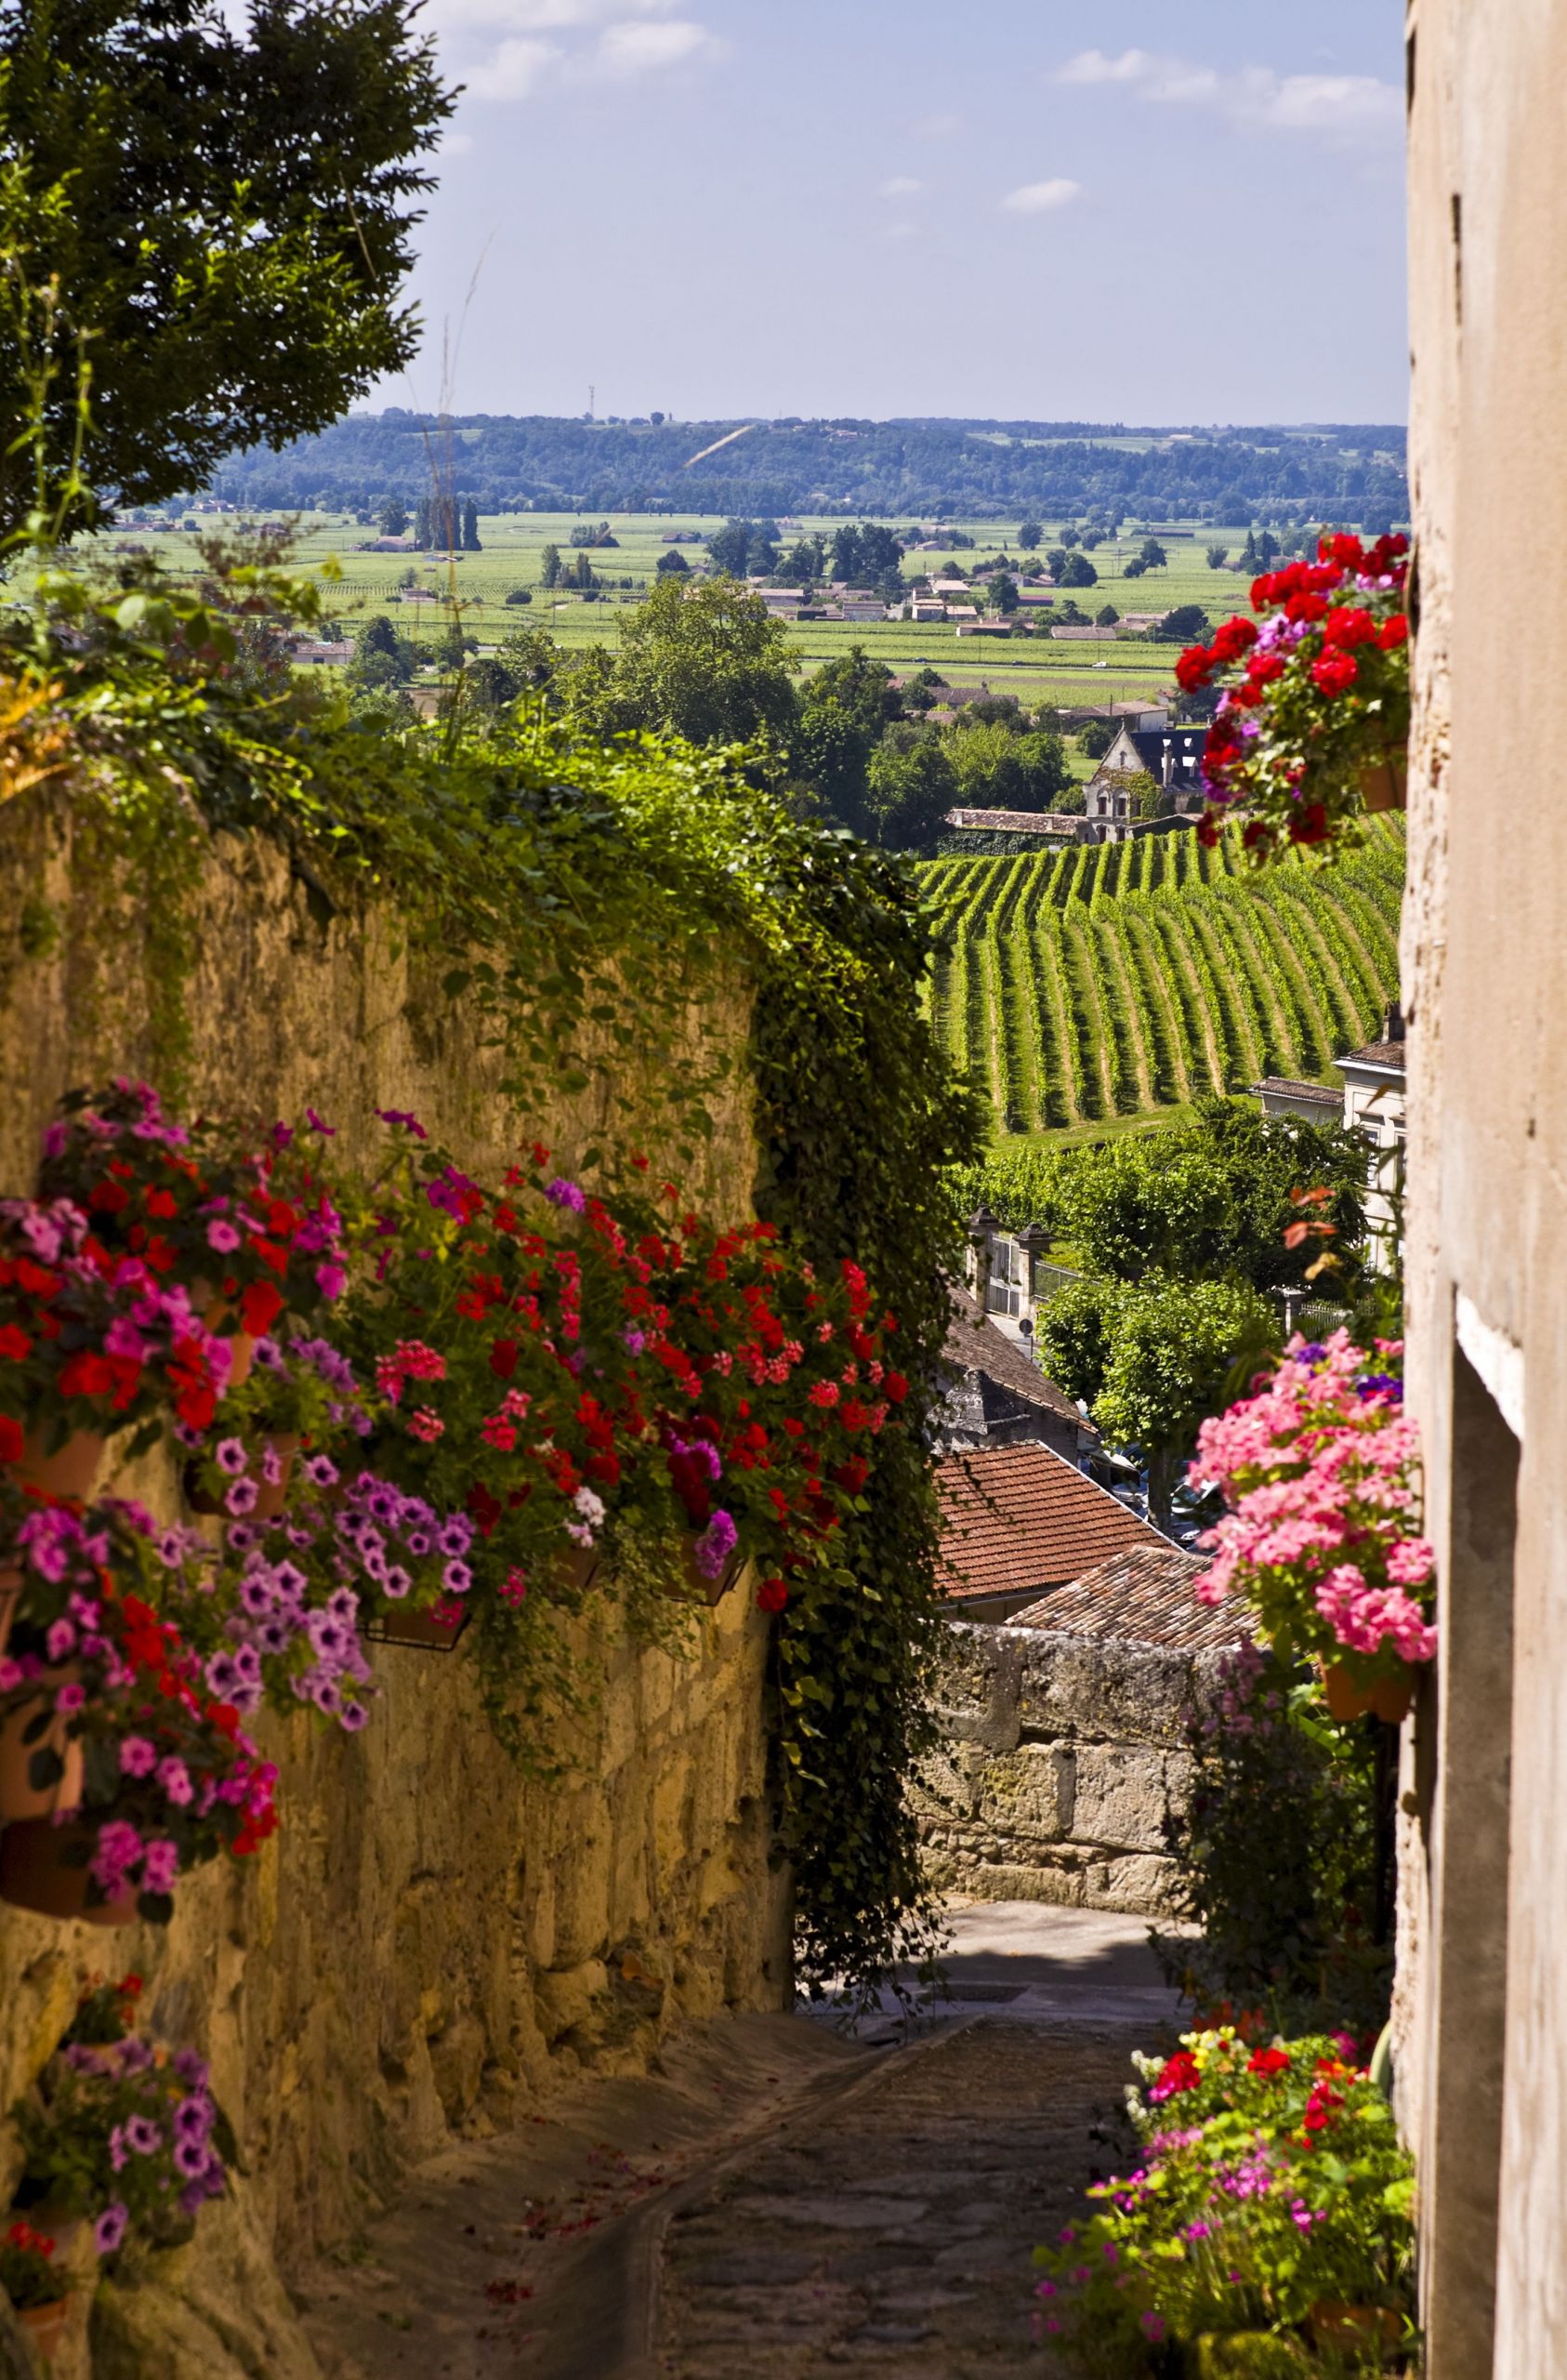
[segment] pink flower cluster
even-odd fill
[[[1215,1557],[1195,1589],[1199,1599],[1215,1606],[1237,1590],[1254,1606],[1267,1635],[1333,1659],[1343,1649],[1373,1659],[1389,1654],[1406,1663],[1425,1662],[1436,1653],[1437,1632],[1428,1614],[1434,1554],[1416,1531],[1418,1441],[1416,1426],[1402,1412],[1401,1382],[1386,1365],[1402,1352],[1398,1342],[1378,1342],[1376,1370],[1342,1329],[1323,1345],[1295,1338],[1265,1388],[1203,1424],[1189,1477],[1221,1486],[1231,1509],[1203,1541]]]

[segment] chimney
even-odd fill
[[[1405,1027],[1402,1006],[1398,1001],[1393,1001],[1385,1012],[1382,1038],[1388,1043],[1402,1045],[1405,1038]]]

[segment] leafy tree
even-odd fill
[[[1118,731],[1113,722],[1109,721],[1089,721],[1079,732],[1076,739],[1079,749],[1086,757],[1096,760],[1102,759],[1112,747]]]
[[[1335,1193],[1329,1214],[1338,1245],[1350,1248],[1363,1236],[1364,1150],[1354,1134],[1297,1117],[1265,1117],[1250,1099],[1213,1099],[1202,1102],[1192,1121],[1155,1132],[1121,1137],[1097,1151],[1069,1151],[1056,1169],[1053,1211],[1039,1217],[1073,1245],[1086,1270],[1134,1281],[1152,1272],[1187,1278],[1233,1276],[1265,1291],[1301,1280],[1301,1259],[1284,1245],[1284,1230],[1297,1219],[1289,1195],[1293,1188],[1325,1183]]]
[[[524,587],[517,587],[510,589],[504,598],[505,604],[509,607],[532,605],[533,598],[532,588]]]
[[[562,662],[562,650],[544,628],[524,628],[513,631],[501,641],[496,655],[514,681],[519,691],[546,689],[551,684]]]
[[[1146,820],[1172,813],[1174,809],[1174,794],[1161,785],[1148,770],[1142,769],[1134,773],[1125,781],[1131,801],[1133,818]]]
[[[731,517],[707,542],[712,568],[742,580],[750,573],[769,574],[777,567],[776,524]]]
[[[1200,1421],[1227,1403],[1229,1377],[1239,1355],[1278,1346],[1282,1333],[1278,1311],[1247,1284],[1230,1280],[1177,1281],[1160,1276],[1123,1292],[1114,1310],[1110,1351],[1102,1383],[1092,1408],[1096,1423],[1113,1442],[1139,1448],[1148,1467],[1150,1515],[1157,1527],[1168,1528],[1171,1493],[1193,1448]]]
[[[659,576],[679,576],[689,575],[689,565],[684,556],[678,548],[668,548],[658,557],[655,575]]]
[[[1116,1316],[1125,1287],[1113,1280],[1086,1276],[1062,1288],[1037,1308],[1034,1350],[1048,1377],[1074,1400],[1090,1406],[1102,1386],[1112,1352]]]
[[[786,744],[797,711],[793,677],[797,668],[784,627],[769,615],[765,604],[725,574],[693,584],[665,576],[623,621],[620,650],[608,672],[598,717],[607,730],[667,729],[698,745],[722,745],[769,737]]]
[[[1148,570],[1166,567],[1168,558],[1165,549],[1155,537],[1146,537],[1139,550],[1139,557]]]
[[[417,666],[417,652],[412,641],[399,634],[387,615],[378,614],[367,622],[356,640],[354,653],[348,673],[353,683],[363,688],[389,688],[404,684],[413,677]]]
[[[791,772],[811,791],[834,820],[858,833],[866,827],[868,769],[876,742],[848,706],[834,697],[802,702],[790,734]]]
[[[1224,567],[1229,558],[1229,548],[1214,545],[1206,548],[1206,562],[1210,570],[1218,571]]]
[[[375,615],[366,623],[356,641],[356,651],[361,654],[377,653],[390,655],[396,654],[399,641],[389,617],[384,614]]]
[[[1178,642],[1184,645],[1205,640],[1210,632],[1209,619],[1203,607],[1197,604],[1187,604],[1175,607],[1156,626],[1153,633],[1157,641]]]
[[[1043,532],[1041,523],[1031,519],[1021,523],[1018,532],[1018,544],[1023,551],[1033,551],[1039,547]]]
[[[408,520],[406,507],[399,496],[389,496],[380,505],[378,516],[378,525],[382,536],[388,537],[402,537],[407,528]]]
[[[0,524],[15,525],[33,503],[33,457],[11,444],[39,369],[52,376],[45,423],[45,470],[58,490],[68,469],[75,426],[78,337],[90,334],[92,432],[83,466],[96,494],[79,507],[78,525],[106,499],[147,504],[204,484],[226,453],[324,430],[376,381],[411,360],[417,317],[395,304],[429,175],[419,167],[452,108],[409,0],[253,0],[245,23],[215,0],[15,0],[1,15],[0,237],[25,288],[57,282],[65,304],[33,311],[28,339],[7,336],[0,370]]]
[[[1121,616],[1116,607],[1107,602],[1095,615],[1095,624],[1101,627],[1113,627],[1118,624]]]
[[[778,567],[779,575],[786,583],[809,586],[823,576],[825,562],[825,547],[823,538],[819,535],[798,539],[795,545],[780,557]]]
[[[553,589],[560,580],[562,564],[559,548],[553,543],[546,543],[541,555],[541,584],[546,590]]]
[[[928,735],[902,752],[886,743],[876,749],[870,763],[868,804],[877,841],[885,848],[931,854],[945,828],[946,814],[961,799],[960,787],[943,740]]]
[[[465,550],[476,552],[482,550],[479,533],[477,502],[471,496],[463,504],[462,544]]]
[[[886,725],[902,715],[902,702],[889,668],[869,656],[858,642],[844,654],[828,662],[807,682],[802,699],[805,707],[830,700],[836,701],[853,715],[871,743],[879,738]]]
[[[900,575],[903,548],[892,531],[876,523],[863,522],[857,524],[846,523],[835,532],[832,542],[832,574],[848,584],[874,586],[889,575]]]
[[[1133,556],[1126,561],[1123,568],[1123,576],[1127,579],[1139,578],[1147,573],[1149,565],[1140,556]]]
[[[988,601],[991,608],[1003,616],[1009,616],[1019,609],[1020,600],[1017,584],[1008,573],[1002,572],[992,580],[988,592]]]
[[[561,582],[585,593],[597,593],[601,582],[594,570],[586,549],[579,549],[571,562],[565,565]]]
[[[485,712],[498,712],[515,699],[521,689],[520,680],[498,655],[483,655],[474,660],[465,674],[465,696],[473,707]]]
[[[1082,553],[1073,552],[1065,555],[1061,569],[1051,573],[1057,584],[1066,588],[1086,588],[1098,583],[1098,571],[1094,564]]]

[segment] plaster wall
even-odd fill
[[[1520,558],[1560,551],[1567,534],[1567,14],[1547,0],[1414,0],[1408,11],[1413,377],[1412,464],[1417,549],[1416,694],[1402,961],[1410,1055],[1408,1235],[1410,1397],[1425,1435],[1429,1527],[1442,1567],[1443,1651],[1405,1739],[1396,2051],[1398,2106],[1418,2155],[1429,2380],[1551,2380],[1567,2369],[1567,1998],[1561,1981],[1567,1941],[1567,1076],[1560,1030],[1567,1005],[1567,813],[1549,791],[1500,820],[1497,788],[1531,780],[1560,708],[1567,590],[1552,574],[1533,582],[1521,628]]]
[[[573,2072],[635,2070],[679,2020],[787,2003],[788,1879],[770,1863],[762,1695],[767,1627],[744,1587],[692,1622],[688,1659],[625,1646],[605,1628],[603,1688],[594,1708],[554,1740],[568,1771],[558,1786],[527,1781],[494,1742],[463,1658],[381,1647],[372,1725],[352,1739],[269,1717],[257,1729],[282,1765],[283,1829],[254,1861],[213,1864],[181,1886],[172,1926],[112,1935],[0,1908],[0,2109],[26,2087],[68,2020],[83,1970],[141,1970],[157,2030],[206,2051],[250,2172],[232,2201],[206,2211],[193,2246],[155,2261],[138,2289],[102,2290],[59,2367],[63,2380],[316,2380],[318,2369],[286,2289],[323,2249],[352,2254],[356,2234],[415,2161],[454,2141],[520,2122]],[[413,1109],[476,1170],[504,1164],[517,1132],[483,1031],[440,993],[441,959],[416,963],[388,912],[356,907],[323,919],[281,852],[258,840],[217,837],[197,896],[189,1107],[296,1116],[309,1102],[341,1129],[333,1149],[350,1161],[370,1153],[375,1108]],[[0,1195],[30,1190],[39,1130],[60,1091],[124,1068],[154,1073],[145,918],[80,864],[66,807],[15,803],[0,829]],[[748,1211],[755,1160],[741,1067],[733,1067],[701,1192],[736,1214]],[[739,1056],[749,1014],[738,974],[691,1011],[691,1041]],[[538,1121],[566,1164],[606,1117],[599,1086]],[[138,1475],[137,1490],[170,1509],[171,1479]],[[15,2146],[0,2129],[0,2191],[15,2177]]]
[[[1173,1865],[1166,1854],[1165,1820],[1183,1810],[1191,1787],[1191,1762],[1183,1747],[1182,1711],[1200,1688],[1211,1657],[1021,1628],[951,1621],[938,1686],[941,1746],[925,1760],[913,1790],[928,1874],[937,1886],[987,1899],[1023,1899],[1151,1915],[1167,1911]]]

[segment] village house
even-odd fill
[[[1135,818],[1134,778],[1141,774],[1150,776],[1178,814],[1198,814],[1206,803],[1200,764],[1206,733],[1204,727],[1143,727],[1127,721],[1121,725],[1086,788],[1086,814],[1107,828],[1104,840],[1123,840]]]
[[[942,1357],[948,1388],[937,1421],[938,1441],[946,1450],[1032,1441],[1045,1445],[1078,1467],[1099,1451],[1101,1435],[1073,1401],[1045,1375],[1025,1348],[1000,1329],[975,1297],[955,1284],[951,1289],[953,1315]]]
[[[1402,1197],[1406,1130],[1405,1069],[1405,1027],[1402,1010],[1395,1002],[1385,1012],[1380,1038],[1338,1057],[1334,1064],[1342,1079],[1342,1090],[1280,1077],[1268,1077],[1249,1087],[1266,1116],[1292,1115],[1356,1132],[1368,1144],[1366,1205],[1370,1259],[1373,1269],[1381,1269],[1390,1239],[1398,1228],[1398,1206]]]

